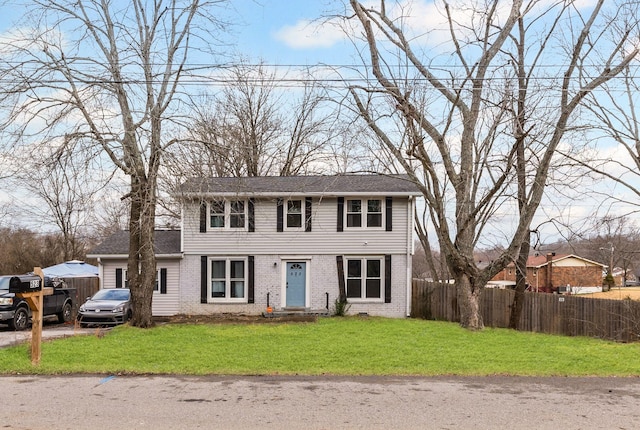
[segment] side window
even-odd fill
[[[155,278],[153,291],[155,292],[160,291],[160,271],[158,270],[157,269]]]

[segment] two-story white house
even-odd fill
[[[153,299],[153,315],[226,313],[261,314],[269,305],[276,311],[286,310],[314,312],[332,311],[341,290],[345,292],[350,305],[349,312],[396,317],[409,316],[411,292],[411,260],[413,252],[413,218],[416,197],[421,195],[416,185],[403,175],[340,175],[334,176],[257,177],[190,179],[181,188],[182,214],[179,247],[156,247],[158,262],[158,287]],[[123,286],[126,281],[126,240],[120,247],[99,245],[88,257],[97,257],[103,286],[108,287]],[[156,241],[176,232],[156,231]]]

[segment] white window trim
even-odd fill
[[[284,230],[289,231],[304,231],[306,226],[306,221],[307,217],[306,210],[306,202],[304,198],[292,198],[290,199],[285,199],[283,203],[283,218],[284,216],[283,222]],[[288,227],[288,205],[289,201],[300,201],[301,205],[301,227]]]
[[[217,257],[208,257],[207,266],[207,303],[248,303],[248,286],[249,282],[248,275],[248,257],[240,257],[234,256],[230,257],[222,256]],[[231,278],[230,261],[244,261],[244,297],[240,298],[230,298],[231,286]],[[216,298],[212,297],[212,287],[211,283],[212,277],[212,261],[225,261],[225,293],[227,297],[221,298]]]
[[[385,230],[386,214],[386,199],[382,197],[369,197],[353,198],[345,197],[343,224],[345,230]],[[368,200],[377,200],[381,202],[381,225],[378,227],[367,227]],[[348,225],[349,205],[349,200],[359,200],[361,203],[361,227],[352,227]]]
[[[160,268],[157,268],[156,273],[156,277],[155,277],[153,293],[156,294],[161,294],[161,273]]]
[[[249,222],[248,215],[248,199],[224,199],[215,199],[215,201],[220,201],[224,202],[224,227],[216,227],[211,225],[211,206],[212,202],[207,202],[207,231],[248,231],[248,226]],[[243,202],[244,206],[244,227],[231,227],[230,218],[231,220],[231,202]]]
[[[347,297],[347,301],[351,303],[384,303],[385,285],[385,256],[372,255],[370,256],[344,256],[345,264],[344,268],[345,286],[346,291],[348,288],[348,264],[350,260],[360,260],[362,265],[361,268],[362,272],[361,283],[361,297],[357,298]],[[372,260],[376,260],[380,261],[380,297],[372,298],[366,297],[366,262]]]

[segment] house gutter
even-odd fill
[[[219,192],[186,192],[181,195],[186,199],[200,199],[210,197],[248,198],[253,197],[259,198],[262,197],[266,198],[299,196],[332,198],[333,197],[367,197],[378,196],[407,197],[411,198],[422,195],[418,193],[404,191],[386,192],[377,191],[355,192],[310,192],[291,190],[290,191],[272,192],[229,192],[225,191]]]

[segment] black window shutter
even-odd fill
[[[277,200],[277,229],[278,233],[283,231],[283,222],[284,212],[283,199],[279,198]]]
[[[208,281],[207,277],[208,271],[208,260],[207,256],[201,256],[201,303],[207,303],[207,291]]]
[[[338,233],[343,231],[344,205],[344,197],[338,197],[337,206],[337,229]]]
[[[393,200],[392,197],[386,197],[385,201],[386,219],[386,231],[392,231],[392,204]]]
[[[167,292],[167,269],[165,268],[161,268],[160,271],[160,294],[166,294]]]
[[[200,216],[199,220],[200,228],[200,233],[202,233],[206,232],[206,228],[207,222],[206,216],[207,210],[207,206],[206,202],[202,202],[200,206]]]
[[[254,256],[248,256],[248,303],[255,303],[255,287],[254,260]]]
[[[254,212],[255,200],[254,198],[250,198],[248,201],[248,231],[251,232],[255,232],[255,216]]]
[[[308,232],[312,231],[312,198],[310,197],[306,197],[305,200],[305,231]]]
[[[385,303],[391,303],[391,255],[385,255]]]
[[[336,256],[337,266],[338,277],[339,295],[339,301],[344,303],[347,298],[346,294],[345,281],[345,277],[343,257],[341,256]]]
[[[116,270],[115,268],[115,278],[116,276],[115,283],[115,287],[118,288],[122,288],[123,280],[123,271],[121,268],[117,268]]]

